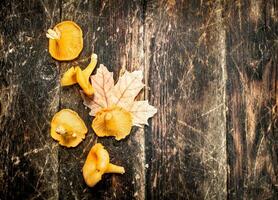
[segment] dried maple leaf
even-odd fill
[[[119,79],[116,85],[114,86],[112,100],[114,104],[122,107],[128,110],[128,107],[131,105],[135,98],[144,86],[143,82],[142,84],[143,75],[142,71],[137,71],[131,72],[125,71],[125,72]]]
[[[93,98],[91,98],[87,97],[84,93],[81,93],[82,96],[84,101],[84,104],[91,109],[91,112],[89,113],[91,116],[95,116],[98,111],[102,108],[107,108],[112,105],[111,94],[112,96],[112,90],[114,86],[113,73],[108,71],[106,67],[102,64],[100,64],[100,66],[97,70],[97,71],[96,75],[91,76],[91,82],[94,87],[95,91]]]
[[[88,97],[82,94],[84,100],[84,104],[91,109],[90,115],[96,116],[93,122],[93,128],[98,136],[107,136],[113,134],[112,132],[119,134],[115,134],[116,139],[122,139],[129,134],[118,135],[122,132],[120,129],[121,125],[119,124],[122,119],[125,125],[130,124],[128,123],[129,117],[124,113],[128,112],[131,113],[132,122],[129,126],[133,125],[137,126],[148,125],[148,119],[154,115],[158,110],[149,104],[148,101],[135,101],[135,98],[142,89],[144,85],[142,81],[143,77],[143,71],[137,71],[131,72],[125,71],[123,75],[119,78],[118,82],[114,86],[113,73],[108,71],[104,65],[100,65],[100,67],[97,71],[95,75],[91,76],[91,82],[95,90],[94,97]],[[110,114],[115,115],[115,121],[113,121],[113,127],[107,127],[112,123],[106,121],[108,117],[111,122],[110,118]],[[111,108],[115,107],[122,108],[117,110],[118,114],[114,113],[115,111]],[[125,130],[130,130],[126,125]],[[111,132],[112,128],[114,130]]]
[[[128,110],[129,111],[132,113],[133,117],[133,125],[137,126],[141,126],[141,124],[143,124],[148,125],[148,124],[147,120],[153,116],[157,111],[157,109],[149,104],[147,100],[145,101],[134,101],[131,106]]]
[[[95,95],[95,99],[99,105],[100,104],[103,107],[107,107],[111,106],[112,101],[111,103],[112,90],[114,86],[113,73],[108,71],[106,67],[104,65],[100,64],[100,66],[97,71],[96,75],[91,76],[91,81],[92,85],[94,85],[96,93]]]

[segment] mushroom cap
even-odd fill
[[[109,154],[102,144],[98,143],[91,148],[91,149],[87,157],[83,167],[82,169],[83,177],[85,181],[88,186],[92,187],[98,183],[101,179],[103,174],[106,173],[118,173],[122,174],[125,173],[125,169],[123,167],[115,165],[111,163],[110,164],[110,159]]]
[[[61,81],[61,86],[69,86],[74,84],[77,83],[76,76],[76,68],[74,67],[72,67],[66,71],[62,77],[60,83]]]
[[[115,139],[118,140],[124,139],[130,133],[132,126],[132,114],[124,109],[120,107],[116,106],[114,106],[110,108],[105,108],[99,111],[96,115],[95,119],[93,120],[92,127],[95,132],[99,137],[110,136],[115,136]]]
[[[51,137],[59,142],[60,145],[68,147],[74,147],[78,145],[85,137],[85,135],[88,131],[86,126],[82,119],[81,119],[77,113],[69,109],[62,109],[62,110],[55,114],[51,122]],[[76,134],[76,137],[66,136],[67,135],[64,136],[56,132],[56,129],[60,126],[61,126],[67,131],[68,131],[72,132]]]
[[[57,60],[65,61],[72,60],[78,57],[81,52],[83,48],[83,34],[81,29],[75,22],[71,21],[63,21],[55,26],[54,29],[58,29],[60,31],[61,35],[60,34],[60,39],[49,39],[49,51],[52,57],[56,59]]]
[[[96,184],[101,180],[102,176],[107,168],[110,160],[108,152],[104,149],[103,145],[99,143],[96,143],[91,149],[87,157],[82,170],[83,176],[85,181],[88,186],[92,187]]]

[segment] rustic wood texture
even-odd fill
[[[230,174],[228,174],[228,188],[229,199],[278,199],[277,175],[278,171],[277,154],[278,150],[277,125],[277,74],[278,62],[277,57],[278,53],[277,38],[278,28],[277,19],[278,15],[277,11],[278,7],[277,1],[239,1],[232,3],[226,5],[225,14],[227,21],[227,66],[228,78],[227,87],[228,111],[227,116],[228,162],[230,170]]]
[[[148,73],[151,97],[151,102],[158,107],[158,113],[153,122],[153,132],[149,132],[146,138],[147,142],[146,148],[148,148],[146,152],[150,167],[147,174],[147,195],[148,199],[226,199],[226,139],[225,128],[226,124],[225,117],[225,81],[226,77],[225,60],[225,33],[222,28],[223,24],[221,16],[221,6],[219,2],[208,2],[204,3],[193,1],[183,2],[165,1],[147,2],[145,24],[146,61],[148,66]]]
[[[277,84],[278,56],[278,0],[238,0],[234,1],[184,0],[115,0],[91,1],[72,0],[0,1],[0,92],[0,199],[165,199],[278,199],[278,154],[277,108],[278,102]],[[121,69],[132,70],[140,69],[144,71],[145,90],[139,94],[138,99],[148,99],[152,105],[158,108],[158,114],[150,121],[150,126],[143,128],[133,128],[130,136],[119,142],[111,138],[97,138],[91,127],[92,118],[82,102],[78,85],[61,88],[59,82],[63,73],[72,65],[86,67],[92,52],[97,53],[99,62],[107,66],[117,80]],[[63,20],[72,20],[79,24],[84,33],[84,49],[78,58],[70,62],[58,62],[52,59],[47,51],[48,43],[45,33],[48,28]],[[49,135],[49,123],[53,115],[62,108],[70,108],[78,112],[85,122],[89,130],[85,139],[78,147],[70,149],[61,147]],[[127,172],[123,175],[108,174],[104,176],[102,181],[93,188],[88,188],[83,179],[81,170],[90,149],[96,141],[103,143],[109,152],[113,163],[124,166]]]
[[[1,13],[0,35],[1,47],[0,54],[1,70],[0,75],[1,83],[0,88],[1,92],[0,96],[1,110],[0,118],[1,122],[0,131],[0,153],[1,157],[0,166],[0,199],[58,199],[58,145],[52,142],[52,140],[49,136],[49,121],[53,114],[58,111],[59,71],[57,63],[49,57],[46,47],[45,31],[49,26],[53,26],[57,22],[59,14],[59,1],[42,2],[34,1],[21,1],[15,2],[5,1],[1,1],[0,13]]]

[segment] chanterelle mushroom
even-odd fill
[[[91,60],[88,66],[83,70],[78,66],[76,67],[72,67],[64,73],[64,74],[61,80],[61,85],[63,86],[67,86],[72,85],[76,83],[78,83],[86,95],[91,96],[94,92],[93,86],[91,84],[89,80],[91,74],[96,66],[97,62],[97,56],[96,54],[92,54],[91,56]]]
[[[46,37],[49,38],[49,52],[54,59],[59,60],[65,60],[63,61],[71,60],[75,59],[79,55],[83,48],[83,40],[82,31],[80,27],[75,23],[72,21],[63,21],[55,26],[53,29],[48,29],[47,34],[46,32]]]
[[[124,139],[130,132],[132,127],[132,114],[124,109],[120,107],[116,106],[112,106],[111,108],[104,108],[100,110],[100,111],[96,113],[96,116],[92,123],[92,127],[95,132],[99,137],[110,136],[115,136],[115,139],[118,140]]]
[[[82,119],[81,119],[77,113],[69,109],[62,109],[62,110],[55,114],[51,122],[51,134],[52,138],[58,141],[60,145],[68,147],[74,147],[78,145],[85,137],[85,135],[87,132],[87,128],[85,124]]]
[[[101,179],[103,174],[106,173],[118,173],[122,174],[126,172],[125,171],[123,167],[115,165],[110,163],[110,160],[108,152],[104,149],[103,145],[99,143],[96,143],[91,149],[88,155],[82,170],[84,179],[87,185],[91,187],[95,186]]]

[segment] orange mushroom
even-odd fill
[[[101,179],[103,174],[106,173],[118,173],[122,174],[125,173],[125,169],[123,167],[115,165],[110,163],[110,158],[108,152],[104,148],[102,144],[98,143],[91,148],[91,149],[87,157],[84,165],[82,171],[84,180],[89,187],[92,187],[96,185]]]
[[[85,137],[85,135],[88,131],[86,126],[82,119],[81,119],[77,113],[69,109],[62,109],[62,110],[55,114],[51,122],[51,137],[59,142],[60,145],[68,147],[74,147],[78,145]]]
[[[76,67],[72,67],[67,71],[64,74],[61,80],[61,85],[63,86],[67,86],[72,85],[76,83],[78,83],[83,90],[86,95],[91,96],[94,92],[94,90],[89,80],[91,74],[96,66],[97,62],[97,56],[96,54],[92,54],[91,56],[91,60],[88,66],[83,70],[78,66]]]
[[[61,79],[61,85],[64,86],[69,86],[74,84],[77,83],[76,78],[76,69],[75,67],[71,67],[70,69],[66,71]]]
[[[132,114],[129,112],[120,107],[114,106],[110,108],[105,108],[96,113],[96,116],[92,123],[92,127],[95,132],[97,136],[101,137],[108,136],[115,136],[115,139],[118,140],[124,139],[130,132],[132,127]]]
[[[82,31],[81,29],[75,22],[71,21],[63,21],[55,26],[53,29],[48,29],[47,34],[46,32],[46,37],[49,38],[49,51],[52,57],[56,59],[56,60],[65,61],[72,60],[79,56],[83,48],[83,40]]]

